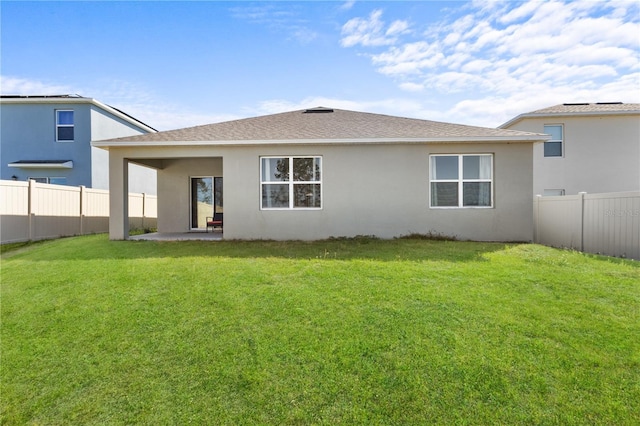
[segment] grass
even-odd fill
[[[307,424],[573,424],[632,425],[640,423],[640,263],[536,246],[409,239],[381,241],[364,238],[315,242],[113,242],[102,235],[48,241],[4,252],[2,260],[1,398],[2,424],[219,424],[224,425]]]

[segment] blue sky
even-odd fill
[[[481,1],[386,1],[224,2],[220,1],[138,2],[19,2],[1,1],[1,94],[51,94],[76,93],[115,106],[158,129],[163,130],[317,106],[323,106],[493,127],[519,114],[564,102],[640,102],[640,3],[636,1],[523,1],[519,2]]]

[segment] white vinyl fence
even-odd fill
[[[590,194],[582,193],[571,196],[536,196],[534,202],[534,242],[556,247],[569,248],[590,253],[640,260],[640,192],[624,192],[622,193]]]
[[[109,232],[109,191],[89,188],[37,183],[32,180],[27,182],[19,181],[0,180],[0,243],[18,242],[67,236]],[[130,230],[157,227],[157,197],[152,195],[129,193],[129,202]]]

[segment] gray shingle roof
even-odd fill
[[[481,140],[544,140],[538,134],[509,130],[479,127],[384,115],[318,107],[308,110],[301,110],[243,119],[131,137],[101,141],[95,145],[105,146],[127,142],[196,142],[287,141],[316,140],[314,141],[377,140],[393,139],[402,140],[414,139],[437,140],[458,139]]]
[[[525,118],[546,117],[576,116],[621,115],[640,115],[640,103],[630,103],[612,102],[610,103],[569,103],[561,104],[518,115],[518,116],[499,126],[499,128],[507,128]]]
[[[612,102],[610,103],[569,103],[557,105],[545,108],[528,113],[529,114],[549,114],[580,113],[596,113],[600,112],[604,113],[611,112],[633,112],[640,113],[640,104],[636,103],[626,103]]]

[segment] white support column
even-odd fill
[[[110,213],[109,218],[109,238],[112,240],[123,240],[128,239],[129,231],[128,184],[128,160],[121,157],[117,151],[112,149],[109,153],[109,209]]]

